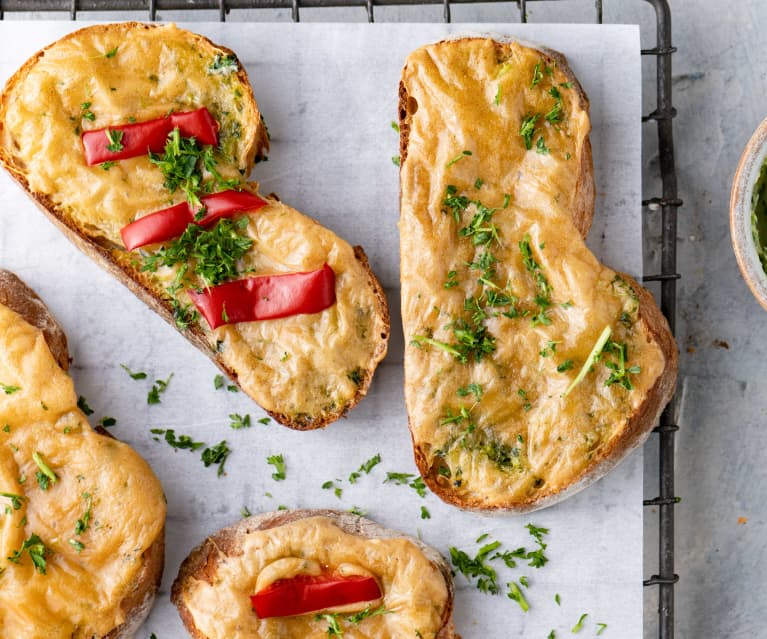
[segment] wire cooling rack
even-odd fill
[[[683,203],[678,199],[672,124],[676,111],[672,104],[672,56],[676,49],[672,45],[670,8],[667,0],[633,0],[635,4],[645,1],[655,10],[656,26],[656,43],[654,47],[641,50],[642,55],[655,58],[657,94],[655,109],[641,118],[644,123],[655,123],[657,130],[657,146],[661,183],[660,193],[643,200],[644,212],[650,222],[650,214],[660,213],[660,267],[655,273],[644,276],[644,282],[659,282],[661,309],[674,333],[676,314],[676,282],[680,277],[676,270],[677,210]],[[369,22],[375,21],[374,8],[379,6],[441,5],[444,22],[451,22],[451,5],[474,3],[478,0],[0,0],[0,19],[10,12],[67,12],[73,21],[79,13],[96,12],[145,12],[150,21],[158,20],[157,11],[182,11],[215,10],[223,22],[231,10],[250,9],[290,9],[293,22],[300,22],[300,8],[360,8],[365,10]],[[678,500],[674,493],[674,459],[677,401],[675,396],[661,415],[659,424],[654,430],[658,437],[658,488],[656,497],[644,500],[644,506],[652,508],[658,519],[658,571],[643,581],[644,587],[657,587],[658,639],[672,639],[674,635],[674,588],[679,578],[674,571],[674,508]],[[527,22],[531,14],[528,7],[543,0],[481,0],[487,2],[507,4],[517,12],[521,22]],[[603,23],[603,5],[611,0],[595,0],[588,20]],[[653,149],[643,148],[644,159],[649,157]],[[558,0],[563,4],[576,4],[574,0]]]

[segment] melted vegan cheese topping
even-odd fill
[[[143,566],[142,555],[162,533],[166,508],[161,485],[145,461],[128,445],[95,433],[78,407],[71,378],[57,365],[41,333],[8,308],[0,304],[0,383],[20,389],[0,398],[0,492],[22,496],[21,507],[15,511],[9,498],[0,496],[0,628],[3,637],[23,637],[27,639],[89,639],[103,636],[126,620],[120,604],[128,594]],[[33,533],[39,536],[49,551],[46,574],[36,573],[28,552],[23,553],[18,564],[7,561]],[[59,479],[43,492],[36,479],[35,452],[39,452]],[[91,503],[91,517],[87,529],[78,535],[74,528]],[[79,554],[70,539],[84,546]]]
[[[492,40],[471,39],[423,47],[409,56],[403,75],[411,116],[406,158],[402,164],[401,201],[402,309],[405,338],[406,401],[415,444],[423,450],[427,464],[466,503],[489,508],[522,503],[564,489],[586,473],[624,429],[665,367],[664,355],[639,318],[637,297],[630,284],[594,259],[572,221],[580,162],[591,124],[565,74],[538,51],[513,43],[501,50]],[[473,266],[487,249],[495,257],[493,285],[516,298],[517,318],[501,315],[510,305],[487,309],[489,317],[481,323],[496,340],[494,351],[464,364],[434,345],[411,343],[418,336],[429,336],[448,345],[457,341],[451,324],[462,317],[471,324],[471,312],[464,309],[465,299],[482,295],[481,269]],[[606,382],[611,372],[603,363],[614,359],[604,354],[580,384],[564,397],[606,325],[612,328],[611,341],[627,345],[628,367],[638,366],[641,372],[627,374],[634,390]],[[485,247],[460,234],[479,210],[469,203],[457,223],[443,203],[448,185],[455,186],[456,194],[497,209],[489,220],[497,226],[498,238]],[[549,324],[531,321],[539,313],[540,274],[550,286]],[[537,115],[529,151],[520,132],[524,118]],[[556,103],[552,87],[558,90],[562,103],[560,122],[545,119]],[[524,261],[520,243],[527,240],[537,271]],[[457,389],[480,384],[483,394],[458,396]],[[469,412],[469,418],[449,420],[463,408]],[[452,163],[465,150],[472,152]]]
[[[46,51],[14,87],[8,99],[0,142],[29,181],[31,189],[49,197],[87,237],[105,248],[131,278],[146,283],[159,297],[169,300],[168,289],[181,267],[164,268],[155,276],[142,273],[139,254],[123,251],[119,230],[135,219],[185,199],[181,190],[170,196],[160,170],[144,156],[121,161],[107,169],[85,165],[79,130],[160,117],[171,109],[191,110],[205,105],[221,125],[219,135],[224,154],[219,159],[219,172],[228,179],[249,171],[259,115],[249,87],[236,75],[237,65],[210,71],[221,52],[195,35],[170,25],[154,28],[135,27],[120,39],[95,27],[60,41]],[[372,280],[347,242],[279,201],[272,201],[252,215],[248,232],[255,244],[238,266],[257,275],[318,269],[326,262],[335,270],[337,303],[322,313],[226,326],[211,332],[203,319],[198,323],[211,347],[227,367],[234,370],[243,389],[266,409],[287,416],[304,427],[328,414],[340,414],[357,394],[362,380],[376,365],[388,332]],[[96,120],[82,119],[86,102]],[[183,291],[177,296],[182,304],[190,303]],[[256,191],[257,185],[245,183],[244,187]]]
[[[188,580],[181,598],[201,635],[211,639],[275,639],[289,637],[316,639],[327,637],[328,621],[315,619],[314,614],[280,618],[259,619],[251,607],[250,596],[255,593],[259,573],[279,559],[293,557],[313,560],[331,569],[345,563],[354,564],[372,573],[377,579],[384,593],[382,605],[392,613],[368,618],[356,625],[340,620],[347,639],[417,637],[416,630],[425,639],[432,639],[440,629],[448,595],[443,576],[414,543],[406,538],[369,539],[343,532],[330,520],[324,517],[313,517],[265,530],[253,530],[238,539],[236,547],[217,557],[213,584],[203,580]]]

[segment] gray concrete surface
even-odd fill
[[[767,111],[767,4],[762,0],[672,0],[673,38],[679,51],[674,57],[674,102],[679,114],[674,127],[680,194],[686,204],[680,211],[679,238],[679,269],[683,276],[679,284],[678,334],[681,352],[677,493],[682,499],[677,512],[677,570],[681,576],[676,598],[676,635],[685,639],[766,637],[764,605],[767,595],[764,572],[767,567],[767,463],[767,375],[767,342],[758,337],[767,327],[767,314],[758,306],[741,278],[730,246],[728,208],[731,180],[744,144]],[[654,16],[651,8],[640,0],[605,0],[605,22],[639,22],[644,46],[654,44]],[[593,19],[593,0],[565,2],[531,2],[531,21],[569,22]],[[453,21],[519,21],[513,4],[454,6]],[[440,21],[441,7],[422,8],[376,8],[376,19],[383,21]],[[656,195],[658,172],[654,125],[645,125],[645,196]],[[301,10],[301,20],[365,20],[364,10]],[[645,230],[647,272],[655,268],[658,219],[650,215]],[[647,513],[645,572],[655,571],[655,516]],[[646,496],[656,494],[656,447],[653,439],[646,449]],[[230,19],[290,20],[290,11],[275,10],[266,12],[237,12]],[[654,62],[644,61],[645,111],[654,108]],[[646,594],[645,637],[657,637],[654,591]],[[192,14],[161,14],[162,19],[217,19],[215,11]],[[89,19],[145,18],[145,14],[84,14]],[[9,15],[9,19],[63,17],[49,14]]]

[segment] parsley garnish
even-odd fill
[[[243,415],[235,414],[229,414],[230,422],[230,427],[236,430],[245,428],[249,428],[251,425],[251,418],[249,414]]]
[[[111,168],[116,164],[116,162],[109,160],[111,161],[106,161],[102,162],[99,166],[104,170],[107,171]]]
[[[270,423],[270,418],[268,417],[264,417],[258,420],[258,422],[262,424],[267,425]]]
[[[578,384],[582,382],[586,375],[591,369],[593,365],[602,352],[611,335],[612,331],[611,326],[606,326],[598,338],[577,376],[573,380],[565,391],[562,396],[566,397]]]
[[[543,136],[539,136],[536,145],[536,153],[545,155],[550,153],[550,150],[545,144]]]
[[[528,233],[524,237],[518,244],[522,257],[523,264],[535,281],[538,292],[535,298],[535,302],[539,307],[539,313],[531,319],[533,325],[540,324],[547,325],[551,324],[551,320],[547,315],[546,311],[552,304],[551,294],[553,290],[547,279],[543,274],[540,266],[533,256],[531,246],[531,239]]]
[[[111,152],[118,152],[124,150],[124,145],[122,144],[122,140],[124,135],[124,131],[120,130],[110,130],[108,127],[105,131],[105,134],[109,143],[107,146],[107,150]]]
[[[238,62],[236,56],[233,54],[222,55],[218,53],[214,57],[214,59],[209,68],[209,72],[218,72],[229,73],[238,69]]]
[[[272,473],[272,478],[276,481],[280,481],[285,480],[286,476],[286,471],[284,460],[282,454],[269,456],[267,459],[267,464],[274,466],[276,472]]]
[[[16,386],[12,385],[8,385],[1,383],[0,382],[0,387],[6,395],[9,395],[21,390],[21,387]]]
[[[529,604],[523,594],[517,583],[512,581],[507,583],[508,591],[507,595],[509,599],[516,601],[519,605],[523,612],[527,612],[529,609]]]
[[[421,519],[430,519],[431,517],[430,513],[426,507],[425,506],[421,506]]]
[[[173,376],[172,372],[166,380],[155,380],[155,382],[147,396],[147,404],[153,405],[161,403],[160,394],[165,392]]]
[[[342,497],[343,489],[338,486],[332,481],[329,480],[323,483],[321,487],[324,490],[328,490],[333,489],[335,495],[339,500]]]
[[[530,551],[524,556],[531,561],[527,565],[537,568],[543,567],[548,562],[548,558],[543,554],[548,545],[543,540],[543,536],[549,533],[549,529],[541,527],[537,527],[532,524],[527,524],[526,527],[532,536],[536,541],[538,547],[535,551]]]
[[[206,467],[215,464],[219,465],[217,473],[220,478],[224,473],[224,465],[229,455],[232,451],[228,446],[226,441],[223,440],[216,445],[205,449],[201,455],[201,459]]]
[[[569,359],[567,359],[557,366],[557,372],[564,372],[568,370],[571,370],[574,366],[573,360]]]
[[[328,637],[339,636],[343,636],[344,632],[340,624],[342,620],[353,625],[357,625],[365,619],[385,614],[390,614],[392,611],[386,609],[383,604],[379,608],[373,609],[368,607],[361,611],[348,616],[344,616],[340,613],[319,613],[315,615],[315,621],[325,620],[328,624],[327,632]]]
[[[642,369],[638,366],[625,367],[628,357],[628,347],[626,343],[620,343],[612,341],[607,341],[602,350],[602,355],[614,357],[612,361],[605,361],[605,366],[612,371],[605,383],[605,387],[617,383],[627,390],[633,390],[633,386],[629,378],[629,374],[639,374]]]
[[[383,483],[393,483],[397,485],[407,485],[415,490],[420,497],[425,497],[426,491],[426,487],[420,475],[411,481],[410,481],[415,475],[408,473],[387,472],[387,476]]]
[[[214,377],[214,387],[216,390],[221,389],[224,385],[224,376],[219,374]]]
[[[531,84],[530,89],[534,88],[543,78],[543,74],[541,70],[541,63],[540,61],[536,63],[533,71],[533,75]]]
[[[361,464],[358,470],[350,474],[348,479],[349,483],[354,484],[361,475],[362,472],[369,475],[373,468],[381,462],[381,458],[380,454],[377,454]]]
[[[572,633],[575,634],[581,631],[583,627],[583,623],[586,618],[587,618],[588,614],[589,613],[583,613],[580,617],[577,623],[575,624],[571,630]]]
[[[470,393],[474,395],[478,402],[482,397],[483,393],[483,389],[481,385],[476,383],[471,383],[466,387],[459,387],[456,392],[458,396],[463,397],[467,397]]]
[[[560,122],[562,118],[562,110],[563,108],[561,95],[559,91],[556,87],[551,87],[549,93],[555,100],[555,104],[545,116],[546,120],[553,124]]]
[[[468,150],[464,150],[457,156],[448,162],[445,166],[445,168],[449,168],[457,162],[467,156],[471,156],[472,152]]]
[[[14,510],[19,510],[22,506],[22,504],[27,498],[23,496],[11,493],[4,492],[0,492],[0,497],[4,497],[11,500],[11,504]]]
[[[90,493],[84,492],[82,496],[86,503],[86,509],[82,517],[77,520],[75,527],[75,534],[80,535],[88,529],[90,521],[92,517],[92,497]]]
[[[398,133],[400,132],[400,128],[396,121],[391,121],[391,127],[394,131]]]
[[[561,606],[561,598],[559,594],[557,593],[554,598],[557,605],[560,606]]]
[[[114,58],[117,53],[119,47],[117,46],[112,49],[106,52],[105,55],[106,58]]]
[[[445,289],[449,289],[458,285],[457,275],[457,271],[453,270],[447,272],[447,279],[443,285]]]
[[[347,378],[354,383],[358,387],[361,385],[363,377],[363,372],[361,368],[357,367],[347,373]]]
[[[124,364],[120,364],[121,368],[123,368],[130,377],[135,380],[141,380],[146,378],[147,374],[144,372],[139,372],[141,371],[136,372],[132,371],[129,367]]]
[[[452,330],[457,342],[453,344],[442,342],[429,337],[417,335],[413,337],[413,344],[420,347],[425,344],[438,348],[450,354],[462,363],[467,363],[472,356],[478,363],[484,355],[496,351],[496,338],[490,334],[486,326],[473,326],[462,319],[458,319],[448,325]]]
[[[73,538],[71,538],[68,542],[76,551],[79,555],[85,547],[83,543]]]
[[[532,408],[532,404],[528,400],[527,392],[523,389],[519,387],[517,394],[523,399],[524,403],[523,407],[526,413]]]
[[[177,438],[173,429],[151,429],[150,432],[156,435],[163,435],[166,442],[172,447],[178,449],[186,449],[191,451],[195,451],[201,447],[205,446],[205,442],[196,442],[189,436],[185,435],[181,435]]]
[[[519,133],[522,137],[524,141],[526,149],[529,150],[532,148],[532,140],[534,135],[536,123],[540,117],[540,114],[524,115],[520,128]]]
[[[597,636],[603,635],[602,634],[607,627],[607,624],[603,623],[598,623],[596,624],[598,629],[596,633]]]
[[[395,156],[392,156],[391,159],[392,162],[395,166],[400,167],[401,163],[401,159],[399,155]]]
[[[46,574],[47,562],[45,556],[51,552],[44,544],[41,539],[37,534],[31,534],[29,538],[24,541],[20,549],[16,551],[10,556],[6,558],[13,563],[18,564],[24,552],[28,553],[36,570],[41,574]]]
[[[36,477],[39,486],[43,491],[47,491],[49,487],[49,484],[55,484],[59,478],[56,474],[45,461],[40,452],[34,451],[32,455],[34,461],[39,469],[36,473]]]
[[[360,517],[364,517],[367,513],[367,511],[361,509],[357,506],[354,506],[347,511],[355,515]]]
[[[247,506],[243,506],[240,512],[241,516],[243,519],[252,516],[251,512]]]
[[[77,402],[78,407],[86,416],[90,416],[94,412],[89,406],[86,400],[83,396],[79,396]]]
[[[82,118],[86,119],[93,122],[96,118],[95,114],[90,110],[91,102],[90,101],[82,103],[81,107],[82,113]]]

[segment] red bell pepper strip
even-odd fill
[[[252,277],[223,284],[197,292],[190,289],[189,294],[194,304],[213,329],[225,324],[280,318],[293,315],[317,313],[333,305],[336,301],[335,290],[335,273],[326,263],[321,269],[313,271]]]
[[[322,575],[318,576],[300,575],[289,579],[278,580],[251,597],[252,606],[259,618],[280,617],[299,615],[355,603],[372,601],[382,597],[382,592],[375,578],[364,576],[341,577],[336,575]]]
[[[81,137],[85,153],[86,163],[91,166],[107,161],[121,160],[147,154],[148,150],[158,154],[164,150],[167,136],[177,126],[182,137],[194,137],[201,145],[218,145],[218,125],[206,107],[194,111],[173,113],[168,116],[138,123],[133,123],[91,130],[83,132]],[[114,151],[108,148],[113,141],[117,143]]]
[[[200,198],[205,209],[204,216],[195,220],[196,211],[186,202],[152,213],[138,219],[122,228],[121,233],[125,247],[128,251],[150,244],[169,240],[181,235],[191,222],[206,227],[222,217],[230,217],[240,212],[257,210],[266,205],[266,201],[247,191],[227,190],[204,196]]]

